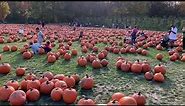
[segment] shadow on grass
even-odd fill
[[[84,95],[88,97],[92,97],[93,95],[94,94],[92,89],[90,90],[79,89],[79,94],[82,98],[82,95]]]
[[[87,67],[86,65],[86,67],[82,67],[78,65],[76,67],[76,72],[79,73],[84,73],[86,71]]]

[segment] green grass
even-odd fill
[[[39,75],[48,70],[56,74],[63,73],[61,74],[70,75],[74,73],[78,73],[82,79],[85,75],[87,73],[94,78],[95,84],[94,88],[91,90],[82,90],[77,84],[76,88],[78,92],[78,101],[82,95],[86,95],[91,98],[95,100],[97,104],[105,104],[109,101],[112,94],[116,92],[122,92],[126,95],[130,95],[134,93],[139,91],[143,94],[147,96],[147,105],[178,104],[184,104],[185,102],[184,98],[185,90],[184,91],[185,83],[185,78],[184,80],[185,72],[185,64],[179,61],[175,62],[170,62],[168,56],[167,51],[158,51],[152,48],[149,48],[149,56],[143,56],[135,54],[117,54],[109,53],[107,58],[109,62],[109,66],[104,68],[98,69],[94,69],[89,65],[86,67],[81,67],[77,66],[77,58],[81,55],[86,56],[88,54],[81,53],[81,48],[79,42],[73,42],[72,48],[78,49],[78,56],[75,56],[74,55],[70,61],[65,61],[62,57],[53,64],[48,64],[46,61],[46,55],[35,55],[32,59],[28,60],[24,60],[19,52],[20,51],[12,52],[2,52],[2,49],[5,44],[0,44],[0,54],[2,54],[2,58],[1,62],[8,62],[13,67],[10,73],[6,75],[0,75],[0,84],[1,86],[11,79],[15,79],[20,81],[25,77],[16,77],[15,72],[16,67],[21,66],[27,67],[26,74],[30,72],[34,72],[35,74]],[[152,81],[146,81],[143,74],[137,74],[122,72],[115,68],[116,58],[119,56],[125,57],[131,61],[135,61],[137,59],[143,60],[147,59],[151,64],[152,68],[160,62],[155,59],[155,55],[159,52],[163,54],[164,58],[161,63],[167,66],[167,72],[165,76],[165,83],[159,83]],[[44,105],[49,104],[47,105],[56,104],[64,104],[64,101],[56,102],[52,101],[49,96],[43,95],[38,102],[29,102],[26,104],[33,104],[35,105],[40,104]],[[21,48],[26,42],[17,42],[15,43],[8,43],[8,45],[16,45]],[[96,45],[102,50],[106,45],[101,43]],[[56,47],[51,51],[57,51],[58,44],[56,41]],[[8,102],[0,102],[0,104],[8,104]]]

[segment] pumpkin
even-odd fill
[[[57,81],[61,81],[58,79],[52,79],[51,81],[55,84]]]
[[[85,57],[84,56],[80,56],[82,57],[78,58],[77,62],[79,66],[86,66],[87,65],[87,61]]]
[[[152,80],[153,78],[153,73],[149,72],[146,72],[144,76],[146,80]]]
[[[138,62],[140,61],[138,60],[132,64],[131,67],[131,71],[135,73],[141,73],[142,69],[142,65]]]
[[[78,54],[77,50],[73,49],[71,54],[75,56]]]
[[[108,101],[107,106],[119,106],[120,105],[119,101],[115,100],[113,100],[109,102]]]
[[[29,80],[25,79],[21,81],[20,84],[20,89],[23,90],[27,90],[27,85],[28,81],[31,81]]]
[[[83,78],[82,79],[80,82],[80,85],[82,89],[86,89],[87,90],[92,89],[94,85],[94,82],[93,78],[89,77],[87,73],[86,76]]]
[[[3,48],[3,52],[11,51],[10,50],[10,46],[9,45],[5,45]]]
[[[154,68],[154,72],[157,73],[161,72],[164,76],[166,72],[165,66],[160,64],[156,65]]]
[[[48,71],[46,72],[44,72],[43,76],[47,77],[49,79],[47,80],[52,80],[54,77],[53,73]]]
[[[64,56],[65,61],[66,60],[70,60],[71,59],[71,55],[68,53],[67,52]]]
[[[173,54],[173,55],[170,56],[170,61],[176,61],[177,60],[177,56]]]
[[[87,96],[82,96],[84,97],[82,98],[78,101],[77,105],[95,105],[95,103],[92,99],[85,97]]]
[[[104,58],[106,58],[108,54],[108,51],[107,50],[103,50],[102,53],[104,54]]]
[[[63,90],[61,88],[57,87],[52,90],[50,95],[52,100],[55,101],[60,101],[62,98]]]
[[[54,77],[54,79],[63,80],[65,76],[64,74],[56,74]]]
[[[27,86],[27,90],[31,89],[29,88],[34,88],[38,90],[40,90],[40,84],[39,80],[37,80],[33,79],[33,80],[28,81]]]
[[[158,53],[155,58],[160,61],[163,59],[163,55],[160,53]]]
[[[48,78],[46,76],[42,76],[42,78],[41,76],[39,80],[40,84],[41,84],[46,81],[48,81]]]
[[[38,53],[41,55],[45,53],[45,50],[43,48],[39,48]]]
[[[151,68],[150,64],[146,63],[142,63],[142,72],[146,73],[147,72],[151,70]]]
[[[19,87],[19,82],[14,80],[11,80],[6,83],[7,86],[12,86],[16,91]]]
[[[11,49],[12,53],[13,52],[17,51],[17,46],[12,46]]]
[[[25,68],[22,68],[20,67],[16,69],[16,75],[19,76],[23,76],[25,73]]]
[[[0,66],[0,74],[8,74],[11,70],[11,65],[8,63],[2,63]]]
[[[125,48],[121,48],[120,50],[121,54],[122,54],[126,53],[126,49]]]
[[[27,51],[22,54],[23,59],[30,59],[32,56],[31,52]]]
[[[26,97],[28,101],[35,101],[39,100],[40,96],[40,93],[37,89],[31,88],[26,92]]]
[[[49,55],[47,59],[47,62],[50,63],[54,63],[56,61],[56,57],[53,53],[52,55]]]
[[[117,69],[121,69],[121,65],[123,62],[123,60],[118,60],[116,63],[116,67]]]
[[[75,102],[77,98],[77,94],[76,90],[71,88],[68,88],[64,90],[63,93],[63,101],[68,104],[71,104]]]
[[[141,54],[145,56],[149,55],[148,54],[148,51],[146,50],[142,50]]]
[[[160,71],[159,73],[155,73],[154,76],[154,81],[160,82],[164,82],[164,77],[162,73]]]
[[[71,76],[67,76],[62,80],[65,81],[68,87],[74,87],[75,85],[75,79]]]
[[[22,54],[28,50],[24,47],[22,48],[20,48],[20,53]]]
[[[99,59],[95,59],[97,60],[93,60],[92,64],[93,68],[97,69],[102,67],[101,63]]]
[[[54,83],[51,81],[47,81],[43,82],[40,86],[40,92],[44,94],[50,94],[54,87]]]
[[[103,54],[102,52],[98,54],[98,58],[100,59],[104,59],[105,55],[104,57],[104,52]]]
[[[9,86],[5,85],[1,87],[0,88],[0,101],[8,101],[9,97],[15,90],[12,86]]]
[[[18,91],[14,91],[10,96],[9,99],[10,105],[17,105],[15,106],[20,105],[24,105],[26,101],[26,93],[25,92],[21,90],[16,90]]]
[[[133,48],[130,48],[129,52],[132,53],[136,53],[136,49],[132,47]]]
[[[75,73],[76,74],[74,74],[70,77],[73,77],[75,80],[76,85],[80,80],[80,79],[79,75]]]
[[[137,92],[139,93],[135,93],[131,96],[136,100],[137,104],[137,105],[142,106],[144,106],[146,102],[146,100],[145,96],[140,93],[142,92]]]
[[[105,59],[102,59],[104,60],[101,60],[101,64],[104,68],[105,67],[110,63]]]
[[[130,64],[126,63],[128,62],[126,60],[125,62],[121,64],[121,70],[127,72],[130,70]]]
[[[83,46],[81,51],[83,52],[81,53],[87,53],[88,51],[87,47],[85,46]]]
[[[135,51],[139,54],[141,54],[143,50],[141,49],[143,48],[139,48]]]
[[[181,61],[184,62],[185,62],[185,54],[183,57],[182,55]]]
[[[53,85],[56,87],[58,87],[62,89],[63,90],[67,88],[68,87],[66,83],[67,82],[61,81],[55,81],[57,82]]]
[[[98,52],[98,47],[94,46],[93,48],[93,52]]]
[[[28,73],[25,78],[25,79],[30,80],[36,79],[36,75],[32,73]]]
[[[133,97],[125,96],[126,97],[122,97],[119,101],[119,103],[123,106],[132,105],[133,106],[137,106],[137,102],[136,101]]]
[[[114,93],[111,97],[112,101],[113,100],[119,101],[122,97],[126,96],[122,93],[120,92],[116,92],[118,93]]]

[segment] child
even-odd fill
[[[80,34],[79,39],[81,39],[83,35],[83,31],[81,31]]]
[[[43,48],[47,54],[49,52],[53,49],[51,49],[51,45],[50,41],[47,41]]]
[[[166,48],[167,49],[168,48],[168,44],[169,40],[168,34],[164,35],[163,36],[162,34],[163,38],[161,41],[161,46]]]
[[[38,51],[41,46],[39,43],[34,43],[33,45],[33,42],[31,42],[29,43],[30,47],[34,53],[34,54],[38,54]]]

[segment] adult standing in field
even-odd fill
[[[185,51],[185,28],[184,26],[182,30],[183,34],[183,48]]]
[[[24,33],[24,29],[23,25],[21,25],[19,31],[19,37],[23,37]]]
[[[174,25],[172,25],[170,30],[169,33],[169,46],[171,47],[167,50],[171,50],[174,46],[174,43],[177,39],[177,27]]]
[[[43,39],[44,41],[44,36],[42,32],[41,30],[40,32],[40,30],[37,26],[36,30],[38,37],[37,35],[37,40],[40,45],[42,45]]]
[[[138,30],[137,26],[135,26],[132,31],[131,34],[131,41],[132,45],[135,45],[137,36]]]

